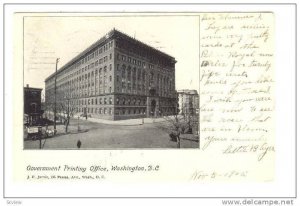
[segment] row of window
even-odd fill
[[[146,63],[136,59],[129,56],[121,55],[122,54],[117,54],[117,59],[119,60],[123,60],[121,61],[127,62],[131,64],[137,65],[138,66],[142,66],[142,68],[146,68]],[[154,67],[154,65],[152,64],[148,64],[148,68],[151,69],[155,68]]]
[[[96,57],[102,53],[103,53],[112,48],[113,46],[113,41],[111,41],[100,47],[93,52],[88,55],[80,60],[76,61],[78,62],[74,64],[70,67],[62,72],[61,75],[65,75],[66,74],[70,71],[72,71],[79,67],[80,67],[80,65],[88,62]],[[85,67],[81,69],[82,73],[85,69],[85,71],[88,69],[103,63],[107,62],[108,58],[108,56],[106,56],[104,57],[99,59]],[[69,78],[76,74],[80,73],[80,69],[79,71],[71,73],[66,77],[63,78]],[[109,54],[109,59],[112,59],[112,53]],[[50,80],[50,81],[54,81],[54,78]]]
[[[146,109],[144,108],[125,109],[114,109],[114,110],[111,108],[77,108],[77,112],[81,112],[84,113],[86,112],[90,114],[107,114],[112,115],[114,111],[115,116],[116,115],[122,115],[138,114],[146,114]]]
[[[76,112],[79,112],[91,114],[104,114],[114,115],[112,114],[119,115],[145,115],[146,113],[146,108],[114,108],[116,109],[110,108],[78,108],[77,107]],[[166,108],[164,112],[161,113],[159,110],[159,114],[166,113],[174,112],[175,110],[175,108]]]
[[[138,55],[139,56],[149,59],[152,62],[156,64],[162,65],[164,67],[174,67],[174,58],[170,57],[165,58],[164,55],[161,55],[157,53],[157,52],[150,48],[146,49],[146,48],[140,45],[127,41],[127,42],[123,40],[119,41],[116,41],[116,47],[132,52]]]
[[[90,85],[90,81],[89,78],[90,80],[90,75],[86,76],[83,76],[79,77],[79,82],[86,80],[88,80],[84,82],[87,83],[88,81]],[[100,84],[102,84],[102,77],[100,76],[99,80],[100,79],[99,85]],[[109,79],[110,83],[112,81],[112,77],[110,74]],[[104,82],[106,82],[106,76],[103,77]],[[76,84],[78,82],[76,81],[74,82],[72,82],[72,84]],[[93,81],[91,83],[94,85],[94,79],[91,80]],[[96,82],[98,79],[98,77],[96,77]],[[93,78],[93,76],[92,74],[92,79]]]
[[[132,79],[135,81],[137,77],[137,81],[140,81],[142,76],[142,80],[145,81],[147,75],[144,70],[133,68],[132,69],[129,65],[127,69],[125,65],[122,65],[122,73],[121,71],[122,83],[123,81],[124,83],[126,76],[129,83]],[[107,70],[107,66],[104,66],[103,70],[102,69],[103,68],[96,69],[97,70],[82,75],[78,77],[68,81],[66,81],[66,77],[58,81],[58,83],[65,80],[65,85],[71,84],[75,84],[79,81],[86,80],[90,78],[90,76],[93,80],[95,73],[96,80],[98,80],[98,73],[99,71],[100,84],[102,83],[101,79],[102,71],[104,72],[104,76],[106,74]],[[163,75],[161,75],[157,74],[157,84],[169,84],[168,87],[172,85],[171,81],[169,81],[169,77],[163,77]],[[150,81],[153,85],[154,79],[154,73],[150,71]],[[112,69],[112,64],[110,64],[109,67],[109,71],[113,70]],[[119,82],[119,75],[116,76],[116,81]],[[112,76],[109,76],[109,80],[111,83],[112,79]],[[119,71],[119,64],[117,64],[117,71]],[[91,67],[93,68],[93,63]],[[87,86],[83,87],[84,88]]]
[[[62,86],[57,87],[57,89],[56,94],[58,98],[63,97],[69,98],[80,97],[86,97],[95,95],[106,94],[111,94],[113,91],[111,86],[108,86],[106,82],[103,83],[98,86],[97,84],[95,85],[93,81],[92,83],[83,85],[67,87],[60,87]],[[119,93],[127,93],[141,95],[147,95],[147,93],[144,83],[143,85],[139,84],[134,84],[133,83],[132,88],[130,83],[126,84],[122,83],[121,87],[117,86],[115,88],[114,92]],[[53,99],[54,93],[54,88],[48,89],[47,87],[46,92],[46,96],[47,98],[52,96]]]
[[[91,60],[96,57],[102,53],[106,52],[108,50],[113,47],[113,41],[112,41],[100,47],[90,54],[84,58],[78,61],[75,65],[75,67],[79,67],[80,65],[85,63]]]
[[[58,78],[57,81],[58,82],[62,81],[66,81],[76,75],[79,75],[80,73],[84,73],[84,72],[94,68],[95,67],[102,64],[107,62],[108,60],[108,56],[103,56],[105,57],[101,58],[90,64],[85,66],[78,70],[62,78]],[[109,65],[109,69],[111,72],[112,68],[112,64]],[[108,71],[106,70],[107,66],[104,66],[104,72]],[[110,61],[112,58],[112,54],[110,54],[109,57]],[[99,73],[101,69],[102,72],[102,68],[100,68]]]
[[[92,98],[88,99],[72,100],[70,101],[71,105],[82,105],[88,107],[88,105],[113,105],[113,98],[111,97],[103,97],[105,98],[99,97],[101,98]],[[122,98],[117,97],[116,100],[115,105],[120,105],[145,106],[146,104],[146,99],[136,98],[130,98],[120,97]],[[173,104],[172,100],[162,100],[164,101],[160,101],[160,105],[163,106],[172,106]]]
[[[94,98],[88,99],[76,100],[79,102],[76,104],[81,105],[99,105],[104,104],[104,105],[108,104],[111,105],[113,104],[113,100],[112,97],[108,97],[110,98]],[[146,105],[146,99],[134,98],[116,98],[116,105]]]
[[[117,56],[117,60],[122,60],[122,61],[130,63],[138,66],[143,66],[141,67],[146,68],[146,63],[136,59],[129,56],[126,56],[122,54],[122,55],[118,53]]]

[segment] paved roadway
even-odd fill
[[[167,132],[160,128],[161,123],[149,123],[141,125],[132,125],[128,126],[120,125],[111,125],[87,121],[89,120],[79,120],[79,125],[82,130],[88,130],[87,132],[81,133],[77,133],[77,129],[78,119],[72,119],[69,127],[72,134],[63,134],[64,126],[59,124],[58,129],[60,135],[50,138],[42,140],[43,145],[43,149],[77,149],[77,141],[81,140],[81,149],[107,149],[130,148],[140,149],[141,148],[176,148],[177,146],[176,142],[171,142]],[[186,140],[189,138],[181,140],[181,148],[199,148],[199,143],[192,140]],[[39,141],[26,140],[24,143],[24,149],[39,149]]]

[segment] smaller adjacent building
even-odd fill
[[[25,122],[30,125],[35,125],[42,117],[43,111],[41,107],[41,93],[42,89],[40,88],[35,88],[29,87],[28,83],[25,88],[24,86],[24,110]]]
[[[177,91],[178,97],[178,108],[179,114],[184,116],[184,118],[190,126],[190,130],[187,132],[190,132],[196,135],[200,134],[199,133],[199,96],[197,91],[195,90],[189,90],[185,89],[183,90],[179,90]]]
[[[184,115],[194,115],[198,114],[199,108],[199,96],[197,91],[196,90],[192,90],[184,89],[183,90],[179,90],[177,91],[178,97],[178,104],[179,114]]]

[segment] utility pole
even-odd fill
[[[54,80],[55,80],[54,85],[54,133],[56,133],[56,89],[57,73],[57,67],[59,60],[59,58],[57,58],[56,61],[55,77]]]

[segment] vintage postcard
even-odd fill
[[[38,184],[42,187],[53,184],[62,186],[61,196],[101,197],[110,196],[132,196],[134,191],[140,196],[147,196],[143,191],[133,190],[127,193],[120,189],[116,194],[112,194],[112,184],[177,184],[192,185],[182,196],[207,196],[202,184],[266,184],[271,187],[277,180],[276,159],[278,142],[277,127],[280,116],[278,109],[283,107],[277,95],[278,79],[276,53],[276,28],[278,15],[275,10],[223,11],[207,11],[200,11],[140,12],[14,12],[13,17],[13,63],[14,84],[13,89],[13,125],[11,171],[11,181],[22,184],[30,184],[30,193],[36,192],[41,196],[50,196],[58,191],[48,194],[34,186]],[[165,186],[154,189],[150,196],[180,196],[180,190],[173,193]],[[78,183],[82,186],[81,193],[62,189]],[[242,188],[239,194],[246,195],[248,188]],[[221,187],[227,195],[231,192]]]
[[[109,149],[115,150],[126,149],[133,149],[142,154],[144,149],[157,149],[151,152],[162,154],[173,148],[177,155],[181,155],[179,150],[187,149],[184,154],[198,159],[197,154],[216,154],[218,159],[241,161],[247,159],[253,164],[264,165],[258,175],[256,169],[235,162],[220,173],[195,171],[185,178],[192,180],[230,179],[249,179],[269,181],[273,180],[275,151],[274,142],[275,101],[274,92],[274,14],[270,12],[254,12],[250,13],[217,13],[181,14],[124,14],[116,13],[108,15],[98,14],[77,15],[45,14],[16,14],[22,22],[24,48],[24,75],[23,150],[47,150],[51,153],[64,152],[64,150],[93,150],[96,154],[98,150]],[[136,170],[128,166],[104,165],[105,170]],[[49,169],[31,164],[27,169],[32,172]],[[70,167],[58,167],[56,163],[54,168],[62,172]],[[155,165],[148,168],[158,169]],[[147,166],[140,169],[147,170]]]

